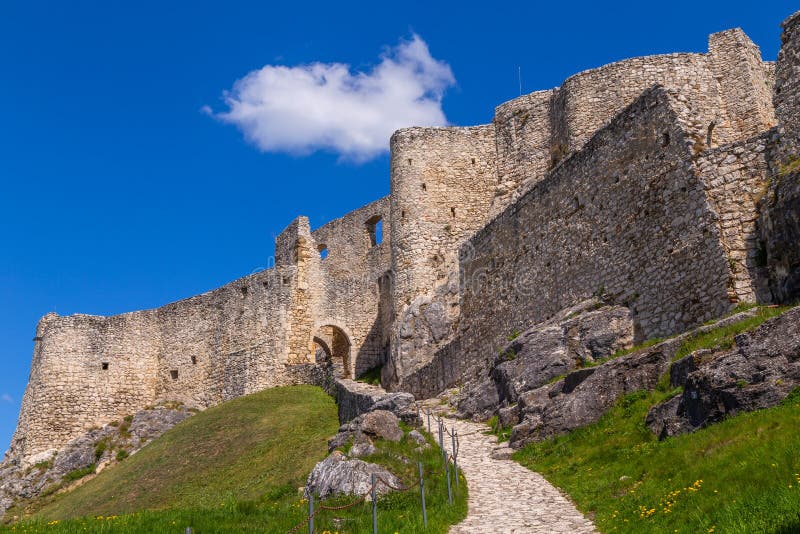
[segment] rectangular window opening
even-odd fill
[[[173,380],[177,380],[178,378],[178,370],[171,370],[170,373],[171,377]]]
[[[108,370],[109,368],[109,363],[107,362],[102,362],[101,365],[102,370]]]

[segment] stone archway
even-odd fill
[[[319,364],[327,363],[331,366],[333,377],[338,378],[352,378],[353,370],[351,355],[352,344],[347,334],[337,326],[328,324],[317,328],[312,338],[310,349],[312,360]]]

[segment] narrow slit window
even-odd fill
[[[194,365],[198,364],[197,363],[197,357],[195,356],[191,356],[191,363]]]
[[[450,208],[451,212],[451,216],[454,217],[456,216],[456,208],[454,207],[452,207]]]
[[[381,216],[377,215],[368,220],[366,223],[367,230],[370,240],[371,246],[375,246],[381,244],[383,235],[382,220]]]

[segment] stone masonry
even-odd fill
[[[391,194],[313,230],[307,217],[298,217],[276,238],[274,266],[200,295],[154,309],[108,317],[46,314],[36,329],[30,378],[9,456],[19,462],[58,449],[84,432],[167,399],[200,409],[265,388],[302,382],[331,386],[331,374],[347,380],[381,366],[383,387],[427,396],[486,373],[509,337],[593,296],[629,309],[636,339],[675,334],[729,311],[736,303],[795,299],[798,263],[796,181],[800,69],[800,16],[784,22],[783,46],[777,65],[762,61],[758,48],[739,28],[711,35],[707,53],[666,55],[628,59],[571,76],[558,88],[528,94],[497,106],[492,123],[473,127],[409,128],[397,131],[391,139]]]

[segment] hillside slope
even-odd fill
[[[63,519],[71,517],[122,514],[136,511],[175,508],[205,508],[219,506],[227,499],[256,500],[271,492],[289,491],[296,493],[315,463],[327,455],[327,437],[337,432],[338,424],[335,402],[318,387],[297,386],[272,389],[237,399],[209,409],[183,422],[134,455],[67,494],[58,496],[38,511],[36,515],[48,519]]]

